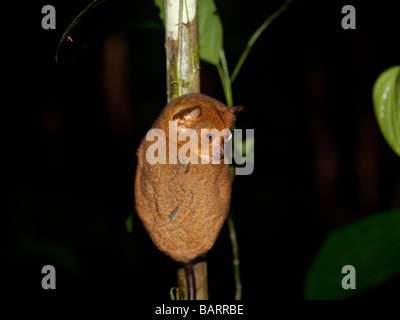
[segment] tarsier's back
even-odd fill
[[[222,136],[216,141],[213,131],[228,132],[235,122],[234,108],[229,109],[221,103],[207,96],[199,94],[189,94],[171,101],[162,111],[152,129],[161,129],[165,134],[165,149],[159,148],[156,155],[159,159],[164,156],[167,163],[158,163],[150,164],[147,150],[155,141],[148,141],[144,138],[138,150],[138,163],[135,184],[135,199],[137,211],[152,239],[159,249],[177,261],[188,262],[204,254],[212,247],[228,213],[231,195],[231,183],[229,171],[229,165],[224,163],[224,156],[223,142],[230,137]],[[198,133],[198,144],[193,155],[198,159],[197,164],[189,161],[183,161],[178,152],[172,150],[171,146],[176,146],[178,150],[187,142],[176,139],[180,133],[187,131]],[[176,131],[171,130],[169,125],[175,125]],[[210,163],[204,165],[205,160]]]

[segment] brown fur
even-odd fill
[[[146,150],[154,141],[147,141],[144,137],[138,150],[138,161],[135,184],[135,199],[137,212],[153,241],[159,249],[175,260],[186,263],[206,253],[213,245],[228,213],[231,195],[231,183],[228,164],[221,163],[217,164],[196,164],[181,164],[178,160],[177,164],[149,164],[146,159]],[[167,163],[169,154],[168,145],[168,121],[177,121],[178,127],[182,123],[195,130],[206,125],[211,125],[220,130],[232,127],[235,121],[235,108],[229,109],[224,105],[216,100],[201,94],[188,94],[171,101],[163,110],[154,124],[153,128],[163,129],[166,134],[167,142]],[[201,111],[200,117],[198,111],[194,113],[197,119],[185,119],[182,115],[191,111],[194,107],[200,107]],[[177,141],[178,147],[185,143]]]

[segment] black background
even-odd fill
[[[7,209],[3,214],[12,221],[2,226],[12,234],[7,237],[7,281],[15,292],[38,296],[82,294],[123,295],[137,302],[148,300],[169,301],[169,289],[176,284],[175,272],[178,265],[155,248],[134,210],[133,185],[136,163],[136,148],[166,102],[164,33],[157,9],[151,1],[133,1],[115,0],[102,5],[79,22],[70,34],[74,41],[61,44],[58,64],[54,58],[58,42],[68,25],[90,1],[57,1],[22,4],[8,10],[8,26],[3,44],[6,89],[3,102],[4,108],[12,112],[12,122],[6,138],[11,147],[11,212]],[[237,128],[255,128],[255,169],[251,175],[236,177],[231,208],[238,233],[244,300],[303,300],[304,276],[324,238],[331,230],[362,217],[400,204],[400,161],[383,140],[374,117],[371,97],[373,82],[382,71],[399,63],[400,51],[397,40],[400,23],[393,1],[368,2],[342,1],[296,1],[260,36],[233,85],[234,104],[247,107],[238,117]],[[215,0],[224,28],[224,44],[229,66],[232,71],[248,39],[269,14],[280,6],[280,1],[259,2]],[[225,225],[212,251],[207,255],[210,300],[233,300],[234,286],[231,251],[228,229]],[[202,61],[201,68],[202,92],[223,101],[224,97],[216,69]],[[355,299],[378,299],[392,296],[399,279],[395,279],[388,284],[357,295]],[[48,264],[55,266],[57,273],[57,290],[45,292],[41,287],[41,268]],[[56,8],[56,30],[43,30],[41,8],[49,3]],[[349,3],[356,8],[356,30],[343,30],[341,8]],[[112,60],[125,55],[124,73],[115,72],[116,81],[106,71]],[[134,215],[132,234],[126,232],[125,221],[130,214]],[[106,95],[116,89],[116,95]]]

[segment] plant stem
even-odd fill
[[[216,65],[222,83],[226,101],[228,107],[233,107],[233,99],[232,90],[228,67],[225,55],[225,52],[222,48],[219,53],[220,59],[220,63]]]
[[[269,25],[283,12],[286,10],[289,4],[293,0],[287,0],[280,8],[267,18],[264,22],[254,33],[249,40],[246,47],[238,61],[230,78],[231,82],[233,83],[237,76],[252,47],[258,38],[266,28]]]
[[[236,235],[236,231],[234,223],[232,214],[230,213],[229,212],[228,219],[228,224],[230,235],[231,242],[232,246],[233,261],[234,271],[235,286],[236,288],[234,300],[241,300],[242,296],[242,287],[240,273],[240,263],[239,256],[238,243]]]
[[[238,245],[236,234],[236,230],[231,212],[229,212],[228,217],[228,225],[231,242],[232,246],[233,262],[234,271],[235,287],[236,287],[235,294],[235,300],[241,300],[242,292],[242,288],[240,274],[239,256]],[[228,108],[229,107],[233,107],[233,97],[231,84],[228,67],[225,54],[225,50],[221,49],[219,54],[220,58],[220,62],[216,65],[222,84]],[[234,179],[234,170],[230,170],[232,184]]]
[[[235,287],[236,287],[235,294],[235,300],[241,300],[242,292],[242,288],[240,274],[240,266],[238,244],[235,227],[232,214],[229,211],[228,218],[228,227],[232,246],[233,262],[234,271]],[[226,59],[224,50],[222,48],[219,55],[220,57],[220,63],[216,65],[222,83],[226,101],[228,107],[233,107],[233,99],[231,83],[229,75],[229,71]],[[230,170],[232,184],[234,179],[234,170]]]
[[[168,102],[184,94],[191,93],[200,93],[200,87],[198,36],[197,0],[165,0],[164,5],[165,28],[166,42],[165,42],[167,62],[167,90]],[[194,295],[198,300],[208,300],[207,263],[203,261],[193,265],[194,278],[196,285],[196,291]],[[183,267],[177,270],[178,288],[177,296],[183,300],[189,298],[186,275]]]
[[[229,76],[229,72],[226,60],[225,53],[223,49],[220,50],[220,63],[216,65],[222,84],[228,108],[233,106],[232,84],[237,76],[252,47],[258,38],[266,28],[270,24],[283,12],[285,11],[292,0],[287,0],[276,12],[269,16],[250,38],[245,49],[242,54],[231,76]],[[231,211],[228,216],[228,224],[232,248],[233,261],[235,284],[236,289],[235,294],[235,300],[241,300],[242,296],[242,287],[240,273],[240,265],[238,244],[235,227]],[[232,169],[231,174],[231,180],[234,181],[234,174]]]
[[[167,90],[168,102],[182,95],[193,92],[200,92],[199,56],[198,47],[198,21],[196,9],[197,7],[197,0],[165,0],[164,8],[165,12],[165,26],[166,44],[165,42],[167,61]]]
[[[196,285],[196,300],[208,300],[208,284],[207,277],[208,279],[207,268],[207,264],[204,260],[193,265],[194,276]],[[177,271],[178,286],[177,293],[177,297],[180,300],[188,300],[189,298],[188,286],[186,273],[184,268],[179,268]]]

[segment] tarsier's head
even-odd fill
[[[229,108],[220,102],[212,98],[202,94],[187,94],[171,101],[165,109],[164,116],[164,120],[171,121],[176,125],[178,138],[177,143],[178,147],[184,145],[188,140],[192,140],[192,134],[196,135],[197,139],[197,148],[193,148],[196,155],[201,163],[222,163],[224,155],[224,144],[232,139],[232,134],[231,129],[235,122],[236,118],[235,114],[244,107],[239,107]]]

